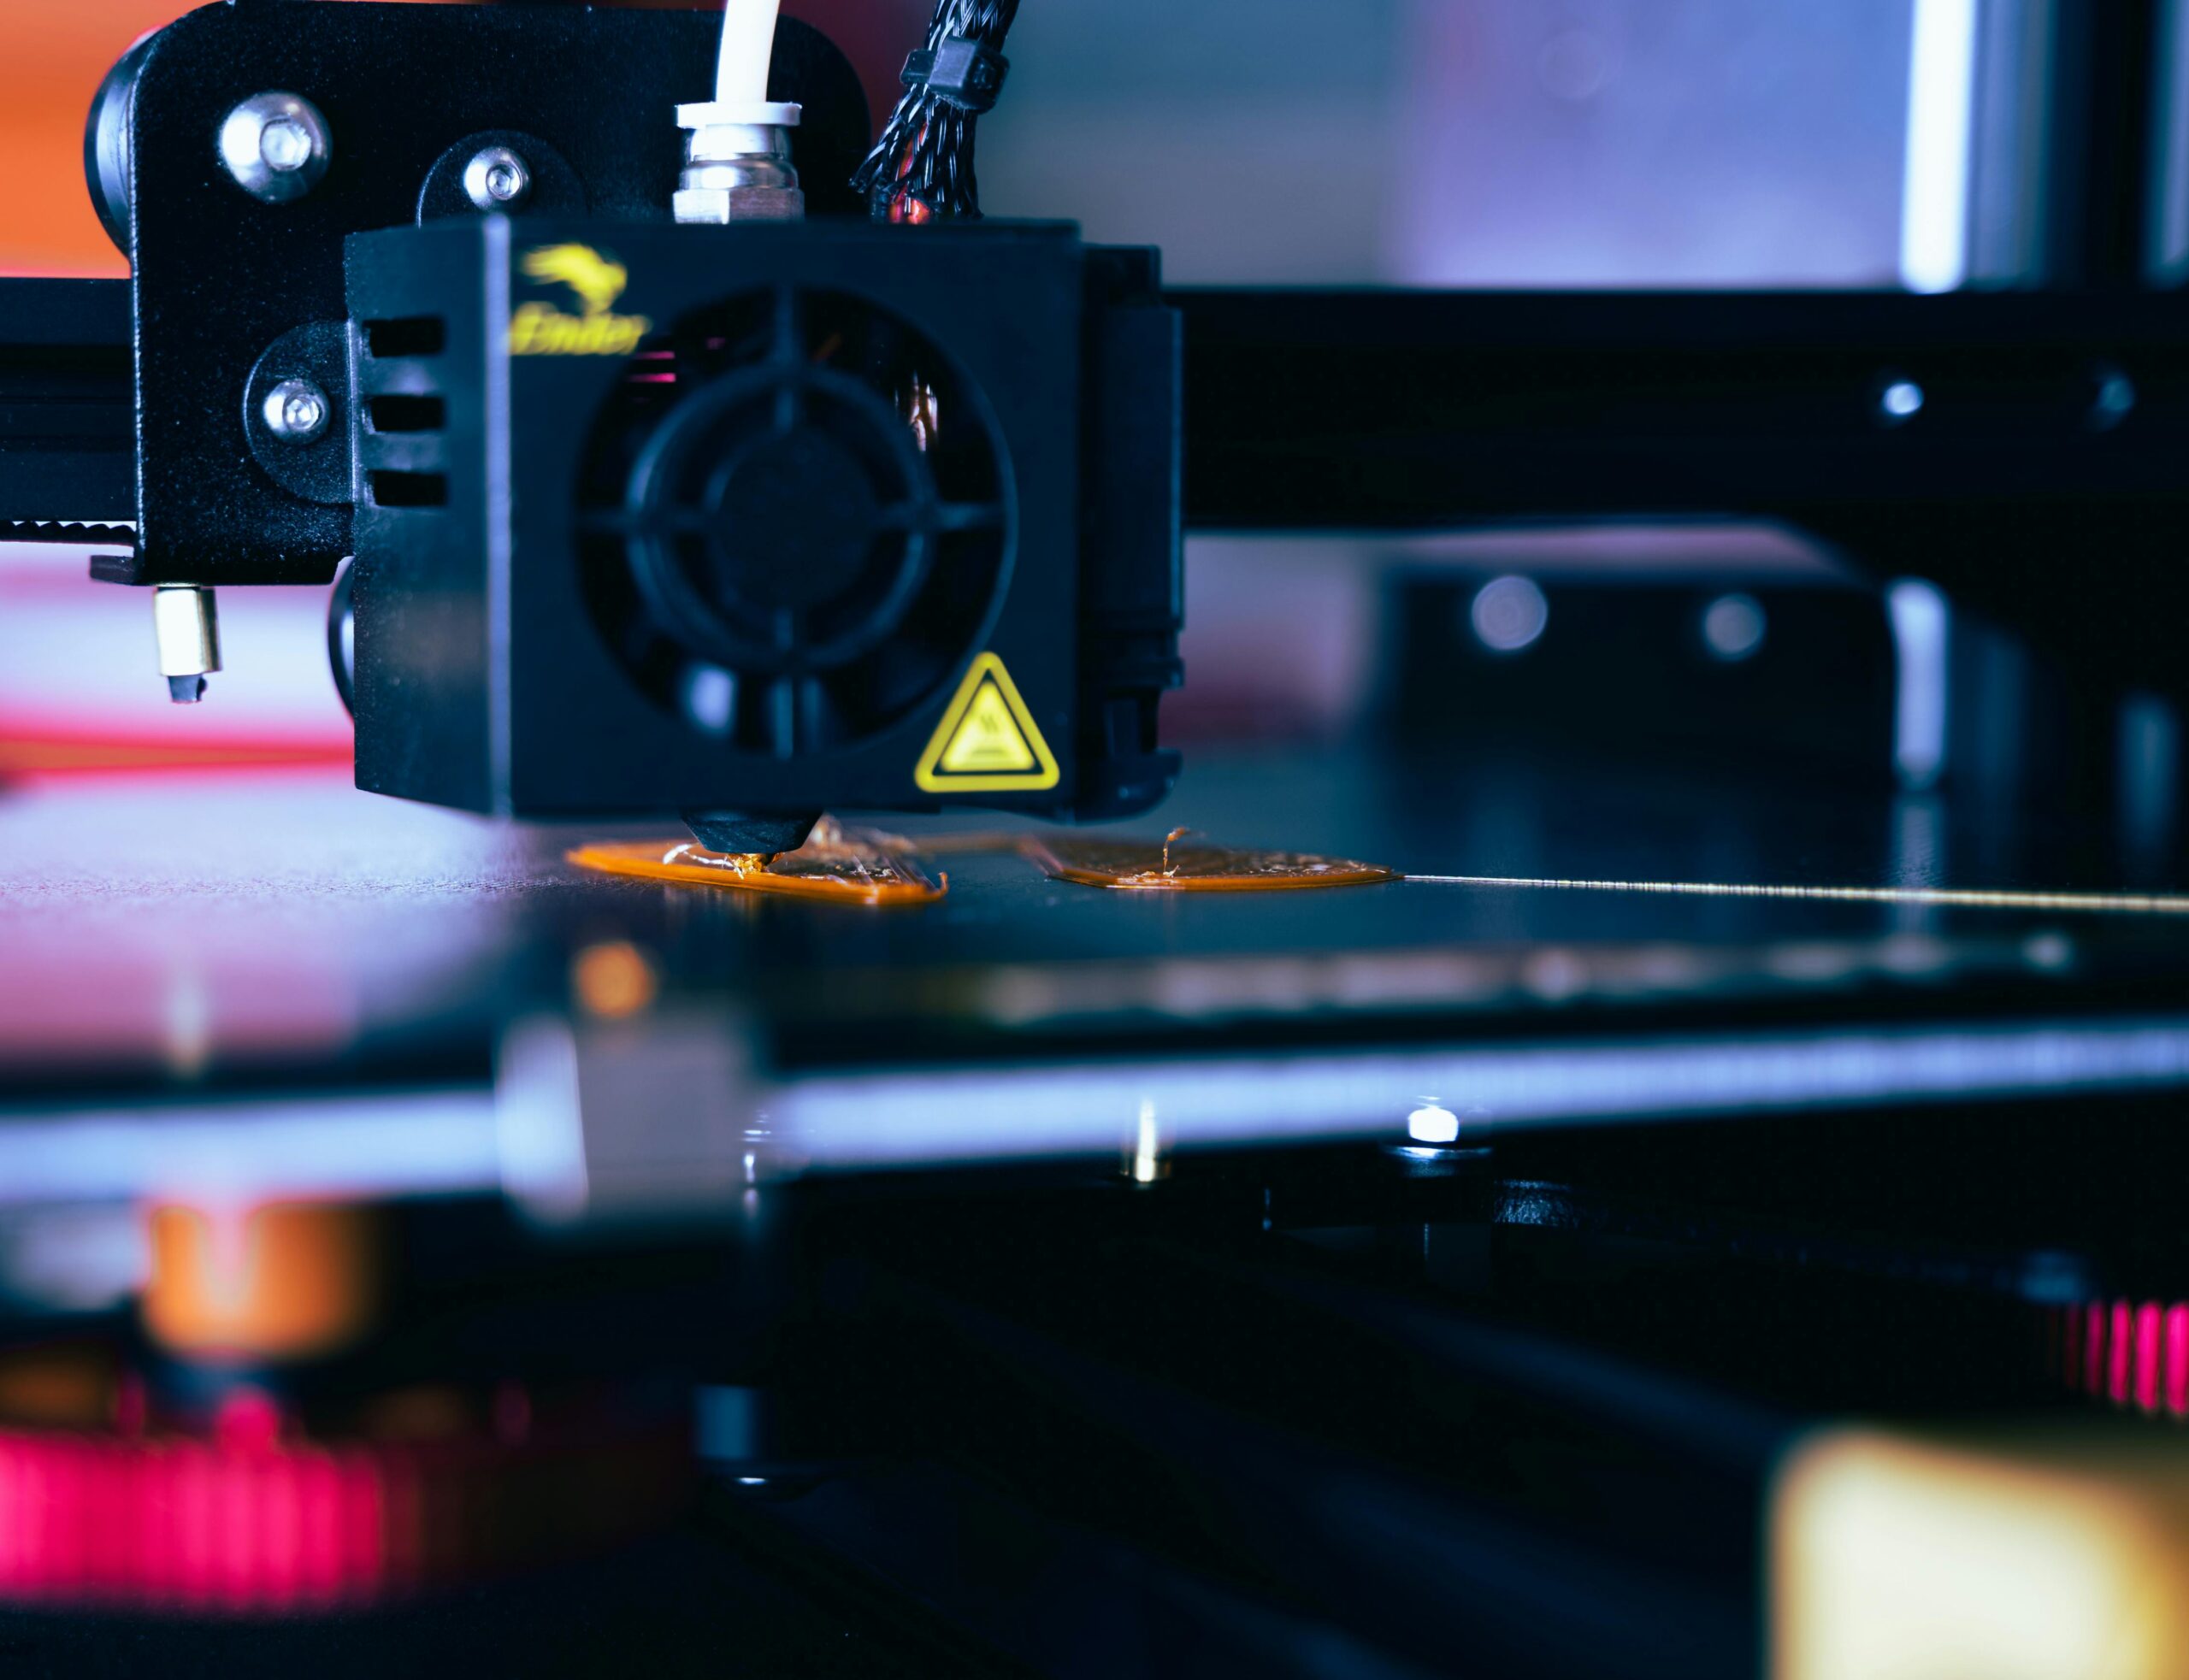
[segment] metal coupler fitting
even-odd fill
[[[177,704],[195,704],[203,699],[208,675],[221,670],[215,598],[212,588],[183,585],[159,585],[151,591],[159,670],[168,684],[171,699]]]
[[[802,219],[805,201],[791,158],[790,130],[800,123],[801,106],[785,103],[711,102],[677,106],[677,122],[686,131],[685,162],[673,200],[674,218],[680,223],[723,224],[738,221]]]

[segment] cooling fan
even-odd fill
[[[354,235],[346,261],[358,387],[356,622],[358,783],[375,791],[524,816],[676,816],[742,835],[800,833],[819,811],[935,810],[958,802],[1049,816],[1112,816],[1144,809],[1168,790],[1177,759],[1158,743],[1157,701],[1178,680],[1178,327],[1147,251],[1088,246],[1061,223],[909,228],[847,219],[729,227],[493,217]]]
[[[587,443],[580,488],[580,560],[589,612],[613,655],[648,696],[694,728],[741,752],[780,759],[842,750],[929,704],[983,642],[1007,587],[1018,524],[1004,438],[982,392],[938,346],[876,303],[847,292],[782,286],[743,292],[686,315],[641,345],[602,410]]]

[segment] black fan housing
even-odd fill
[[[587,455],[581,500],[581,557],[590,610],[607,645],[645,692],[687,726],[773,759],[834,752],[876,735],[934,698],[975,652],[1006,590],[1017,533],[1008,451],[984,396],[940,347],[870,299],[784,286],[702,307],[642,346],[603,412]]]
[[[1090,249],[1062,224],[894,229],[855,221],[711,227],[529,217],[443,222],[353,237],[347,255],[357,382],[357,761],[362,787],[460,806],[545,816],[930,810],[956,803],[1053,815],[1120,815],[1161,798],[1177,764],[1156,743],[1156,701],[1178,677],[1178,332],[1148,253]],[[1025,739],[1016,770],[937,746],[969,716],[994,725],[1005,693]]]

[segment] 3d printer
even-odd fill
[[[2189,413],[2189,321],[2104,257],[2118,218],[2092,217],[2074,290],[1950,295],[1163,292],[1153,251],[1088,247],[1069,227],[979,221],[972,137],[1005,80],[1006,0],[947,0],[906,68],[906,97],[875,149],[858,80],[828,40],[763,5],[710,15],[227,0],[140,42],[98,94],[86,139],[91,189],[133,279],[0,283],[0,535],[112,545],[97,575],[152,589],[169,687],[192,700],[218,660],[212,591],[231,584],[327,581],[353,556],[336,603],[336,670],[354,701],[361,787],[516,816],[685,814],[710,845],[769,852],[797,842],[820,810],[993,805],[1067,819],[1130,815],[1162,799],[1178,766],[1158,740],[1157,702],[1177,680],[1183,529],[1436,528],[1522,517],[1723,513],[1792,522],[1888,576],[1909,563],[2120,681],[2176,686],[2165,615],[2120,610],[2166,588],[2189,516],[2170,444]],[[2105,587],[2050,592],[2032,580],[2097,541]],[[2118,165],[2088,124],[2087,171]]]
[[[797,844],[823,806],[933,807],[954,799],[1078,817],[1144,810],[1167,792],[1177,761],[1155,746],[1157,698],[1178,680],[1178,321],[1160,300],[1152,252],[1088,249],[1067,226],[971,226],[971,123],[1000,85],[1008,9],[972,8],[908,77],[920,132],[876,155],[900,225],[875,225],[853,180],[870,132],[858,81],[826,39],[761,5],[709,15],[246,4],[211,6],[145,39],[115,68],[91,113],[86,161],[106,225],[129,255],[138,437],[97,489],[27,471],[5,498],[9,519],[134,518],[127,553],[99,562],[99,576],[154,589],[164,672],[178,700],[196,700],[218,657],[213,591],[232,583],[325,582],[349,559],[335,657],[357,716],[359,785],[392,794],[520,816],[685,812],[723,850],[778,852]],[[10,318],[76,309],[110,341],[122,299],[104,288],[46,285]]]

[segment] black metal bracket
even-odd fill
[[[341,241],[351,233],[451,214],[446,180],[453,151],[474,137],[523,133],[542,144],[534,210],[667,221],[681,150],[670,107],[706,95],[717,24],[704,13],[358,4],[207,7],[172,24],[130,56],[102,98],[103,167],[123,141],[132,235],[136,469],[127,506],[114,507],[111,481],[54,486],[21,517],[135,517],[135,554],[97,567],[98,576],[131,583],[324,582],[353,545],[348,493],[304,457],[252,433],[255,398],[300,328],[345,320]],[[855,215],[863,208],[845,184],[868,141],[867,110],[855,74],[835,47],[811,27],[786,20],[779,33],[771,96],[804,103],[797,157],[813,210]],[[261,203],[227,177],[215,144],[224,116],[243,100],[276,89],[307,97],[326,117],[333,152],[324,179],[290,203]],[[7,428],[0,430],[0,475],[32,472]],[[100,396],[99,424],[111,424],[111,397]],[[0,517],[21,499],[0,488]]]

